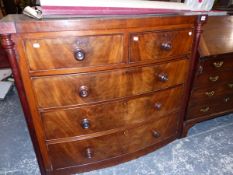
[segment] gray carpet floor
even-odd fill
[[[189,132],[188,137],[177,140],[154,152],[142,157],[120,165],[104,169],[81,174],[84,175],[233,175],[233,114],[228,115],[224,116],[195,125]],[[28,132],[19,101],[18,97],[15,90],[11,91],[6,100],[0,102],[0,175],[40,175],[39,170]]]

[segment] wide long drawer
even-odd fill
[[[133,153],[144,148],[157,143],[163,140],[176,135],[179,120],[179,116],[177,114],[173,114],[173,115],[163,118],[158,121],[152,122],[149,124],[143,125],[135,128],[129,129],[113,134],[85,140],[54,144],[48,145],[49,152],[54,169],[64,168],[66,167],[75,166],[83,164],[92,163],[103,160],[108,159],[119,156],[123,154]]]
[[[198,105],[189,105],[187,112],[187,116],[186,114],[187,119],[193,119],[209,115],[212,115],[216,113],[223,112],[232,111],[233,109],[233,94],[229,95],[224,95],[216,99],[207,101],[200,102]]]
[[[233,71],[229,70],[231,71],[221,71],[205,73],[196,76],[194,83],[193,88],[201,88],[212,87],[221,85],[225,84],[229,84],[230,87],[232,83],[233,85]]]
[[[233,70],[233,54],[229,55],[219,55],[212,58],[208,58],[208,60],[203,60],[201,61],[202,71],[203,73],[207,73],[220,71],[229,70]]]
[[[190,105],[199,105],[201,101],[202,102],[211,102],[216,99],[220,98],[227,95],[233,94],[233,83],[222,83],[224,84],[220,84],[220,85],[203,88],[198,88],[193,90],[191,94],[190,102]]]
[[[93,105],[86,107],[77,108],[73,109],[62,110],[58,110],[51,112],[46,112],[41,114],[47,139],[54,139],[67,137],[80,136],[122,127],[125,127],[143,122],[152,119],[157,120],[167,115],[168,114],[179,110],[181,105],[182,99],[183,88],[184,87],[180,86],[175,88],[147,95],[137,98],[129,99],[105,104]]]
[[[158,65],[145,67],[139,67],[135,68],[111,71],[105,71],[97,73],[78,74],[72,75],[50,76],[48,77],[32,78],[32,81],[39,107],[43,108],[65,106],[90,103],[93,102],[97,102],[124,97],[132,96],[133,95],[137,95],[162,89],[181,84],[185,81],[187,76],[189,60],[183,59],[183,60],[175,61],[165,64]]]
[[[193,40],[193,33],[192,29],[183,29],[185,30],[169,31],[157,31],[153,32],[133,33],[131,34],[130,43],[130,61],[132,62],[151,61],[155,62],[163,60],[172,59],[169,57],[175,57],[191,53],[192,46]]]
[[[30,70],[48,70],[52,69],[73,68],[80,68],[94,66],[99,66],[115,64],[126,62],[126,61],[123,57],[123,50],[124,46],[123,41],[123,34],[116,34],[114,35],[107,35],[85,36],[78,36],[74,37],[70,36],[66,37],[51,38],[37,39],[29,39],[25,40],[25,47],[29,66]]]

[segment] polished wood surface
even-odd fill
[[[213,55],[216,55],[233,52],[233,37],[232,39],[233,31],[233,16],[209,16],[207,25],[204,25],[203,28],[204,31],[200,42],[199,52],[201,57]]]
[[[119,34],[115,34],[117,35],[83,36],[54,38],[34,39],[26,40],[25,42],[26,52],[29,64],[30,70],[41,70],[60,69],[64,68],[85,67],[113,64],[121,63],[125,62],[123,55],[123,36]],[[79,59],[77,54],[82,54],[83,58]]]
[[[170,59],[170,57],[175,57],[191,53],[193,38],[193,30],[191,29],[184,29],[186,30],[171,31],[155,32],[135,33],[131,34],[130,39],[130,62],[150,61],[150,60],[154,61],[158,61]]]
[[[206,102],[200,102],[198,105],[190,106],[188,111],[187,113],[187,117],[188,119],[192,119],[201,117],[216,113],[218,113],[222,111],[226,112],[227,111],[232,111],[233,103],[233,94],[225,95],[225,94],[221,96],[220,96],[217,98],[211,100],[211,103],[210,101]]]
[[[169,113],[174,112],[179,110],[181,103],[181,95],[183,92],[183,88],[179,86],[179,87],[174,88],[136,98],[124,100],[117,102],[113,102],[104,104],[94,105],[72,109],[60,110],[49,112],[42,113],[42,119],[44,126],[47,139],[55,139],[63,137],[83,136],[85,135],[108,130],[113,129],[125,127],[130,125],[134,125],[151,119],[156,120],[160,118]],[[82,123],[85,118],[89,121],[89,125],[87,128],[83,128]]]
[[[105,17],[61,19],[45,19],[37,21],[20,15],[11,15],[0,21],[0,33],[11,33],[15,46],[14,67],[20,75],[17,80],[19,85],[24,86],[19,89],[24,94],[20,96],[28,110],[25,112],[33,139],[42,174],[50,175],[55,174],[72,174],[118,164],[148,153],[170,142],[180,136],[181,130],[191,78],[193,73],[196,52],[202,23],[201,16],[184,16],[180,15],[162,16],[145,15]],[[134,38],[135,34],[140,34],[139,38]],[[132,43],[132,39],[136,39],[138,43]],[[11,27],[6,32],[6,26]]]
[[[35,94],[40,108],[46,108],[66,106],[79,105],[88,103],[105,101],[109,99],[113,99],[132,96],[154,91],[177,85],[184,83],[188,69],[188,60],[184,59],[184,60],[175,61],[170,63],[140,68],[140,67],[130,69],[122,70],[110,71],[98,73],[87,74],[58,76],[38,78],[33,78],[32,81],[34,88]],[[88,96],[82,97],[79,93],[86,91],[81,89],[84,85],[87,89]],[[163,81],[160,75],[165,75],[168,79]]]
[[[201,69],[201,73],[210,72],[226,71],[232,71],[233,69],[233,60],[232,62],[233,57],[232,54],[222,54],[220,55],[211,56],[206,60],[201,60],[200,63]]]
[[[135,128],[129,129],[109,135],[81,141],[63,143],[57,144],[53,144],[48,146],[54,168],[57,169],[67,167],[76,166],[89,163],[96,162],[106,159],[114,158],[122,154],[132,153],[138,150],[142,149],[146,147],[154,144],[162,140],[177,134],[178,116],[173,114],[157,121],[151,122],[148,124],[140,126]],[[87,149],[89,148],[92,152],[92,156],[88,156]],[[80,149],[75,149],[78,147]]]
[[[193,88],[199,88],[212,87],[223,84],[227,84],[232,83],[233,79],[233,71],[231,70],[227,71],[210,72],[201,74],[197,76],[194,82]]]
[[[7,56],[7,55],[4,49],[2,47],[0,42],[0,68],[9,68],[10,66]]]
[[[233,97],[233,63],[232,34],[232,30],[233,18],[230,16],[224,16],[220,17],[209,17],[208,23],[204,26],[204,30],[199,48],[199,54],[198,63],[196,67],[196,74],[193,82],[193,86],[184,124],[184,134],[188,132],[188,129],[196,123],[209,119],[233,112],[232,95]]]

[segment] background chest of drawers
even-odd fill
[[[203,34],[200,41],[199,50],[200,57],[197,65],[197,69],[193,84],[191,95],[187,111],[185,125],[187,129],[191,127],[195,123],[215,117],[220,116],[227,113],[233,112],[233,43],[232,35],[233,33],[233,18],[230,16],[225,16],[221,17],[209,17],[208,21],[203,27]]]
[[[42,174],[66,174],[85,171],[112,165],[132,159],[147,153],[179,137],[183,118],[186,96],[199,34],[201,25],[198,21],[196,16],[142,16],[114,18],[82,18],[66,20],[60,19],[36,21],[19,15],[6,17],[1,23],[2,26],[13,25],[12,31],[1,31],[1,35],[3,46],[7,52],[16,79],[16,83],[30,131],[40,166]],[[14,52],[13,41],[15,44],[16,52]]]

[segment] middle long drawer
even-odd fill
[[[152,119],[157,120],[171,113],[179,110],[181,105],[182,100],[183,86],[179,86],[174,88],[150,94],[137,98],[133,98],[105,104],[91,105],[87,107],[73,108],[75,109],[58,110],[47,112],[41,114],[47,140],[48,139],[56,139],[68,137],[81,136],[118,128],[138,124],[144,121],[150,120]]]
[[[51,76],[46,77],[32,78],[32,81],[38,104],[38,108],[45,108],[67,106],[86,104],[95,102],[99,102],[114,99],[147,93],[170,87],[184,83],[187,75],[189,61],[186,59],[184,59],[164,64],[151,66],[126,69],[110,71],[105,71],[97,73],[90,73],[69,75]]]

